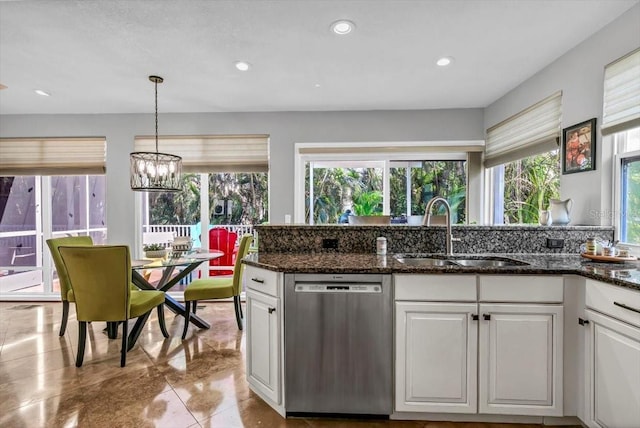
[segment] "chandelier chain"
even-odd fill
[[[154,80],[155,92],[155,141],[156,153],[158,153],[158,100],[158,89],[157,91],[158,84],[158,80]]]

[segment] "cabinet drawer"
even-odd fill
[[[281,274],[277,272],[259,268],[252,266],[246,265],[243,277],[246,287],[249,289],[255,290],[268,295],[279,297],[279,277]]]
[[[590,308],[628,323],[640,327],[640,292],[609,284],[589,279],[586,280],[586,306]]]
[[[559,303],[563,302],[563,278],[550,276],[502,275],[483,275],[479,277],[479,289],[480,301],[485,302],[540,302]]]
[[[395,294],[395,300],[414,301],[477,301],[476,275],[426,275],[394,274]]]

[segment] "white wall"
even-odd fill
[[[270,219],[274,224],[283,222],[285,214],[293,214],[294,172],[294,144],[306,142],[374,142],[448,140],[484,140],[482,109],[459,109],[454,110],[396,111],[338,112],[230,113],[192,114],[161,114],[159,118],[159,133],[165,135],[230,134],[270,134]],[[135,248],[134,194],[129,187],[129,154],[133,148],[134,135],[153,135],[153,115],[131,114],[127,115],[6,115],[0,117],[0,137],[42,137],[105,136],[107,140],[107,216],[108,238],[110,243],[126,243]]]
[[[597,117],[596,158],[596,170],[587,172],[564,175],[561,179],[561,199],[572,198],[574,202],[571,218],[573,224],[612,225],[612,217],[600,214],[610,212],[612,208],[612,148],[610,144],[604,145],[599,130],[602,118],[602,105],[604,66],[640,46],[640,3],[616,20],[489,106],[485,110],[485,129],[486,129],[559,90],[563,90],[562,105],[562,127],[565,128],[592,118]]]

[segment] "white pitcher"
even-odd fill
[[[539,210],[539,224],[542,225],[547,226],[551,224],[551,216],[550,211],[546,210]]]
[[[549,210],[551,217],[551,224],[556,225],[567,225],[570,221],[569,215],[571,211],[573,203],[572,199],[570,198],[565,200],[550,199],[549,204]]]

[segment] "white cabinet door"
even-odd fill
[[[563,308],[559,305],[499,304],[480,304],[479,373],[479,401],[480,413],[552,416],[563,416],[563,358],[562,354]]]
[[[281,309],[279,299],[249,290],[247,294],[247,368],[246,366],[248,382],[270,399],[277,405],[281,403],[280,370],[280,313]]]
[[[589,402],[587,406],[590,410],[590,420],[587,424],[592,427],[613,428],[638,428],[640,424],[640,329],[618,321],[606,316],[587,310],[590,328],[589,333],[590,344],[589,367],[589,374],[591,378],[591,392]]]
[[[460,303],[396,302],[396,411],[464,413],[475,413],[477,409],[477,320],[472,320],[472,315],[477,313],[477,303]]]

